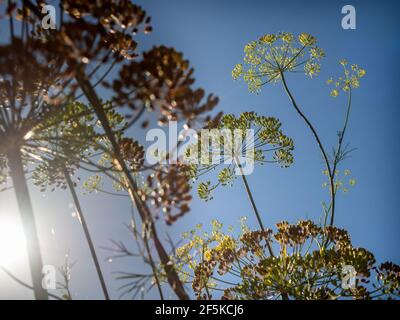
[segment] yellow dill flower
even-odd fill
[[[319,73],[320,69],[320,60],[326,55],[322,49],[315,46],[316,38],[308,34],[303,33],[296,37],[291,33],[282,32],[277,34],[265,34],[256,41],[253,41],[247,44],[244,49],[245,55],[243,64],[237,64],[232,71],[232,76],[235,80],[242,78],[247,83],[249,91],[257,93],[261,91],[261,87],[269,83],[274,83],[281,81],[283,72],[298,72],[302,68],[307,76],[313,77]],[[308,46],[305,50],[304,46]]]
[[[246,53],[250,52],[256,47],[256,43],[257,42],[253,41],[251,42],[246,45],[245,44],[244,51]]]
[[[299,36],[299,40],[302,45],[305,46],[311,46],[315,44],[317,40],[317,39],[309,34],[305,33],[301,33]]]
[[[323,49],[318,47],[314,47],[310,49],[310,52],[312,57],[317,59],[321,59],[321,58],[325,57],[325,53]]]
[[[235,81],[236,80],[242,75],[243,71],[243,65],[241,64],[236,64],[233,70],[232,71],[232,77]]]
[[[352,77],[350,81],[351,87],[354,88],[358,88],[359,86],[359,81],[357,77]]]
[[[199,224],[196,224],[195,228],[198,230],[202,229],[203,226],[202,223],[197,223]]]
[[[337,89],[332,90],[330,93],[331,96],[335,97],[339,94],[339,90],[344,90],[342,91],[348,92],[352,89],[357,89],[360,85],[359,79],[364,76],[365,76],[366,72],[365,70],[361,68],[356,64],[352,64],[349,70],[346,66],[348,65],[348,60],[343,59],[339,62],[343,66],[344,72],[345,77],[340,77],[336,80],[330,79],[326,82],[329,84],[333,83]]]
[[[220,230],[221,229],[223,225],[218,220],[214,219],[211,222],[212,226],[214,231]]]
[[[316,63],[307,63],[304,68],[306,75],[307,75],[311,78],[316,75],[320,72],[320,65]]]
[[[339,95],[339,91],[337,89],[333,89],[330,93],[331,96],[333,97],[337,97]]]
[[[189,238],[189,232],[185,231],[187,232],[185,232],[182,234],[182,238],[185,239]]]
[[[282,33],[281,36],[281,38],[284,42],[289,43],[293,41],[294,39],[294,37],[292,33]]]
[[[231,237],[227,235],[224,235],[220,243],[215,247],[215,251],[219,252],[225,250],[229,249],[233,250],[236,248],[236,244],[235,240]]]
[[[204,254],[204,258],[206,261],[210,261],[212,257],[212,252],[211,250],[207,250]]]
[[[260,41],[265,43],[268,44],[272,44],[276,39],[276,35],[272,34],[266,34],[260,38]]]
[[[364,69],[359,69],[358,71],[358,75],[360,78],[364,76],[365,76],[366,72]]]

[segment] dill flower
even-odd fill
[[[330,94],[332,97],[337,97],[339,95],[339,91],[337,89],[333,89]]]
[[[232,76],[234,80],[236,80],[240,77],[243,72],[243,65],[241,64],[236,64],[233,70],[232,71]]]
[[[270,82],[275,83],[279,81],[284,72],[297,72],[301,70],[309,77],[312,78],[320,73],[320,61],[325,55],[324,50],[316,46],[316,38],[306,33],[303,33],[296,37],[291,33],[283,32],[276,34],[266,34],[260,37],[258,41],[252,41],[244,47],[244,64],[236,64],[232,71],[232,77],[236,80],[242,77],[247,84],[249,91],[255,93],[260,92],[262,86]]]
[[[260,41],[263,42],[267,44],[273,44],[271,43],[275,42],[276,38],[277,38],[276,35],[272,34],[266,34],[260,38]]]
[[[365,77],[366,73],[365,69],[361,68],[356,64],[352,64],[349,69],[348,64],[349,66],[348,60],[342,59],[338,62],[343,68],[343,72],[344,76],[342,76],[335,80],[332,78],[330,78],[326,81],[328,85],[334,85],[335,88],[330,91],[330,95],[333,97],[337,97],[341,90],[347,92],[353,89],[359,88],[360,84],[360,78]]]
[[[309,34],[305,33],[301,33],[299,36],[299,40],[302,45],[305,46],[311,46],[315,44],[317,40],[316,38]]]

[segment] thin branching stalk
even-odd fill
[[[110,300],[110,298],[104,278],[101,269],[97,256],[93,242],[91,238],[89,230],[76,192],[74,185],[68,172],[65,171],[64,174],[76,209],[82,226],[84,231],[85,237],[87,241],[96,270],[101,286],[104,296],[106,300]]]
[[[292,104],[296,111],[305,122],[311,131],[318,145],[323,157],[328,173],[330,187],[331,207],[330,205],[331,213],[331,221],[333,222],[332,217],[334,217],[335,211],[335,194],[334,177],[334,173],[331,168],[330,162],[327,154],[319,137],[319,136],[314,127],[309,120],[302,111],[301,111],[296,102],[287,85],[283,72],[281,72],[281,76],[283,85],[285,90]]]
[[[347,109],[343,127],[342,131],[339,132],[338,144],[334,159],[333,170],[332,168],[333,181],[334,179],[336,174],[336,170],[337,166],[341,159],[342,149],[345,133],[348,125],[349,117],[351,109],[352,97],[352,93],[351,88],[349,88],[347,105]],[[334,222],[334,211],[332,211],[330,222],[330,226],[333,226]],[[336,194],[336,190],[334,190],[334,195]]]

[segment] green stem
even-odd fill
[[[333,168],[332,173],[333,177],[333,181],[334,180],[336,173],[336,169],[338,164],[340,160],[341,152],[344,139],[344,136],[348,125],[349,117],[351,109],[352,95],[351,89],[350,87],[348,97],[347,110],[343,127],[342,131],[341,131],[339,136],[338,145],[335,156]],[[333,226],[334,222],[334,211],[332,211],[330,223],[330,226]],[[336,189],[334,192],[336,193]]]
[[[101,269],[100,265],[95,249],[84,215],[76,192],[75,187],[72,181],[69,173],[65,169],[64,175],[72,197],[74,202],[75,207],[79,216],[80,221],[83,228],[84,234],[89,247],[90,251],[96,270],[101,286],[104,296],[106,300],[110,300],[109,294],[107,288]]]
[[[335,198],[334,177],[334,173],[332,172],[329,159],[317,132],[314,127],[302,111],[301,111],[296,102],[287,85],[283,72],[281,72],[281,76],[283,85],[286,92],[292,104],[296,111],[305,122],[311,131],[318,145],[323,157],[326,166],[328,171],[330,187],[331,207],[331,222],[335,212]]]
[[[255,214],[260,227],[262,231],[266,231],[265,230],[262,220],[255,202],[250,188],[246,177],[244,174],[242,167],[239,162],[237,158],[236,157],[235,161],[240,171],[243,182],[245,186],[246,191],[252,206],[253,210]],[[274,256],[272,248],[270,243],[268,239],[266,242],[269,253],[272,256]]]
[[[32,287],[34,292],[35,299],[40,300],[48,300],[48,294],[42,285],[42,270],[43,266],[37,230],[29,190],[27,185],[19,146],[16,146],[14,149],[9,151],[8,156],[8,164],[11,172],[11,176],[15,192],[22,221],[26,242],[28,257],[33,285]]]

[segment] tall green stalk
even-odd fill
[[[281,76],[283,85],[285,90],[293,106],[296,111],[305,122],[311,131],[315,139],[322,154],[328,173],[329,181],[330,185],[330,189],[331,207],[330,205],[331,213],[331,225],[333,225],[333,219],[335,212],[335,194],[334,177],[335,173],[332,170],[328,156],[319,137],[319,136],[314,127],[309,120],[301,110],[298,106],[296,102],[287,85],[283,72],[281,72]]]
[[[91,254],[96,270],[101,286],[104,296],[106,300],[110,300],[110,298],[104,278],[101,269],[97,256],[93,242],[91,238],[89,230],[80,204],[79,199],[76,193],[74,185],[68,172],[64,172],[65,178],[67,182],[70,192],[74,202],[75,207],[79,216],[80,221],[90,250]]]
[[[339,134],[338,145],[335,154],[332,172],[333,177],[333,181],[336,174],[336,170],[337,166],[341,159],[342,155],[342,149],[344,138],[348,124],[351,109],[352,95],[352,91],[350,87],[349,89],[348,96],[347,109],[342,131]],[[330,226],[333,226],[334,222],[334,210],[331,215],[330,224]],[[334,190],[334,195],[336,195],[336,190]]]
[[[257,220],[261,229],[261,230],[265,231],[265,229],[260,215],[255,202],[250,188],[246,177],[240,164],[239,163],[238,159],[235,159],[236,163],[239,168],[243,182],[245,186],[246,192],[248,196],[252,206],[254,212],[257,218]],[[266,240],[267,246],[269,253],[273,258],[274,255],[273,250],[269,240]],[[283,292],[281,292],[282,300],[289,300],[289,297],[287,293]]]
[[[247,179],[239,162],[238,159],[235,159],[237,165],[240,171],[241,175],[246,191],[247,194],[251,203],[253,210],[255,214],[260,227],[262,231],[265,231],[265,229],[260,215],[255,202],[250,188]],[[270,256],[274,256],[272,248],[270,243],[267,239],[267,245]]]
[[[42,270],[43,266],[37,230],[30,195],[25,176],[20,150],[19,150],[18,146],[9,151],[7,155],[11,178],[12,179],[20,213],[25,236],[26,238],[26,244],[31,276],[33,285],[32,284],[35,299],[40,300],[48,300],[48,294],[42,285]]]

